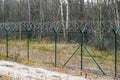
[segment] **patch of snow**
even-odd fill
[[[86,79],[80,76],[71,76],[73,75],[58,72],[46,70],[47,69],[41,68],[29,67],[21,64],[15,63],[17,62],[4,61],[0,61],[0,75],[9,75],[14,78],[12,79],[15,80],[86,80]]]

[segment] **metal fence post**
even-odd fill
[[[92,58],[93,61],[97,66],[103,74],[104,75],[106,75],[102,68],[101,68],[97,62],[92,55],[92,53],[88,50],[84,44],[84,40],[85,28],[81,30],[80,28],[79,30],[81,34],[81,38],[80,36],[81,45],[80,43],[81,47],[81,71],[83,68],[83,48],[87,51],[88,55]]]
[[[54,33],[55,45],[55,61],[54,66],[57,67],[57,43],[58,31],[59,28],[53,28],[53,30],[55,34]]]
[[[117,34],[115,34],[115,78],[117,75]]]
[[[83,43],[84,33],[85,29],[81,30],[80,28],[79,31],[81,34],[80,40],[81,44],[80,42],[78,47],[73,53],[70,57],[65,63],[63,66],[64,67],[70,60],[75,54],[80,47],[81,47],[81,55],[80,53],[81,57],[81,66],[80,64],[81,68],[82,71],[83,66]]]
[[[114,59],[115,64],[114,65],[115,77],[117,77],[117,43],[118,35],[120,28],[115,29],[117,30],[112,29],[114,33],[115,37],[114,48],[115,48],[114,51],[115,49],[114,53],[114,57],[115,61]]]
[[[81,44],[80,42],[81,48],[81,55],[80,53],[81,57],[81,66],[80,64],[81,68],[82,71],[83,67],[83,43],[84,33],[84,29],[82,30],[80,30],[81,35],[80,40]]]
[[[8,39],[8,32],[10,28],[8,25],[5,25],[4,27],[6,34],[6,53],[7,59],[9,57],[8,46],[9,46]]]
[[[6,49],[7,59],[9,57],[8,52],[8,31],[6,29]]]
[[[27,59],[29,59],[29,30],[27,33]]]
[[[29,25],[28,25],[26,30],[27,32],[27,57],[28,61],[30,56],[29,55],[29,49],[30,39],[32,35],[32,24],[31,24]]]
[[[57,33],[55,33],[55,68],[57,65]]]

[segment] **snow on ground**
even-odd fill
[[[9,75],[14,78],[12,79],[15,80],[86,80],[85,78],[78,76],[73,76],[68,74],[52,71],[51,71],[41,68],[30,67],[16,63],[17,62],[4,61],[0,61],[0,75]]]

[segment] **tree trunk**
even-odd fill
[[[31,13],[30,4],[30,0],[28,0],[28,21],[31,21]]]
[[[67,0],[66,3],[66,30],[68,30],[69,17],[69,1]]]
[[[117,5],[118,1],[116,0],[115,1],[115,7],[116,11],[115,9],[116,13],[116,27],[120,27],[119,20],[119,16],[118,7],[118,3]]]
[[[3,14],[2,18],[3,23],[4,21],[4,11],[5,13],[4,8],[5,8],[4,4],[4,0],[2,0],[2,7],[1,5],[2,9],[1,7],[2,11],[2,16]]]
[[[22,38],[22,28],[21,30],[22,26],[20,23],[19,28],[19,40],[23,39]],[[18,13],[20,17],[19,17],[18,21],[19,19],[21,22],[21,0],[20,0],[19,5],[19,13]]]
[[[63,4],[62,0],[60,0],[60,4],[61,14],[61,20],[63,31],[64,40],[66,37],[66,29],[64,24],[64,20],[63,9]]]
[[[68,37],[69,32],[68,30],[69,28],[69,2],[70,1],[66,0],[66,39],[68,42],[69,36]]]
[[[39,7],[40,5],[39,10],[39,22],[42,23],[44,19],[43,11],[42,6],[42,0],[39,1]],[[42,39],[42,25],[39,24],[38,29],[38,38],[41,39]]]

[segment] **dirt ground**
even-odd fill
[[[12,42],[9,46],[9,58],[11,59],[7,59],[10,61],[10,60],[13,61],[23,64],[29,65],[30,66],[41,67],[52,71],[56,71],[60,72],[77,76],[81,76],[85,77],[87,73],[87,78],[91,80],[114,80],[114,59],[109,56],[107,56],[111,58],[110,60],[106,59],[108,57],[102,57],[98,55],[94,57],[95,59],[99,64],[105,72],[107,75],[108,76],[103,76],[101,72],[95,64],[88,55],[87,56],[85,52],[82,53],[84,54],[83,59],[83,74],[81,74],[80,66],[81,64],[80,60],[81,60],[80,56],[80,52],[78,49],[78,51],[70,60],[67,64],[63,67],[64,64],[73,53],[76,49],[78,46],[74,44],[73,45],[67,44],[59,44],[57,51],[57,68],[54,67],[55,56],[54,53],[54,44],[45,43],[45,44],[35,42],[31,43],[30,48],[29,54],[30,56],[30,60],[28,64],[27,59],[27,51],[25,43],[27,42]],[[2,44],[1,43],[0,48],[2,54],[6,54],[6,49],[4,44]],[[7,60],[3,58],[2,60]],[[97,52],[93,53],[96,54],[96,53]]]

